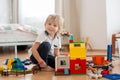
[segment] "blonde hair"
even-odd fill
[[[45,22],[45,26],[47,22],[51,20],[55,20],[53,21],[57,22],[59,30],[57,31],[60,32],[63,26],[63,24],[64,20],[63,20],[62,16],[61,16],[57,14],[52,14],[48,16]]]

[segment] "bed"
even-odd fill
[[[15,24],[1,24],[0,27],[0,46],[14,46],[15,48],[15,57],[17,57],[17,46],[20,45],[32,45],[34,42],[38,34],[39,34],[37,29],[27,25]]]

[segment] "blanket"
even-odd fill
[[[40,31],[38,31],[40,30],[34,27],[29,25],[17,24],[0,24],[0,32],[4,32],[11,31],[19,30],[27,32],[30,32],[35,34],[39,34]]]

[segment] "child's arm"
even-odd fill
[[[45,67],[46,65],[45,61],[41,58],[37,50],[40,44],[39,42],[35,42],[35,43],[32,47],[32,53],[35,58],[40,66],[41,67]]]

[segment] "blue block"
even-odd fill
[[[74,36],[72,34],[70,37],[70,40],[74,40]]]
[[[5,64],[6,66],[8,63],[8,59],[6,59]]]
[[[111,80],[120,80],[120,74],[110,74],[108,75],[104,75],[102,76]]]
[[[64,74],[69,74],[69,69],[65,68],[64,70]]]
[[[108,45],[107,48],[107,59],[108,61],[112,61],[112,45]]]

